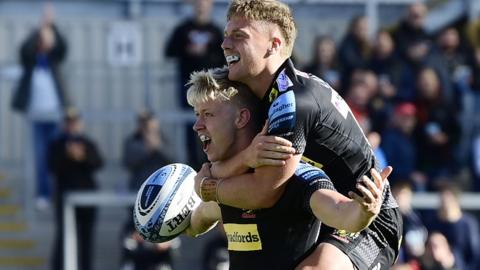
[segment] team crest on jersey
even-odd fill
[[[251,219],[256,218],[256,214],[254,210],[244,210],[244,211],[241,215],[242,218]]]
[[[334,90],[330,87],[331,91],[331,102],[333,105],[342,116],[345,120],[347,117],[348,113],[350,110],[347,104],[341,96]]]
[[[272,88],[269,95],[269,102],[271,102],[277,98],[279,93],[279,92],[276,88]]]
[[[260,236],[258,230],[257,224],[238,224],[228,223],[223,225],[224,227],[228,243],[228,250],[239,251],[249,251],[262,250],[262,244]]]
[[[286,91],[289,87],[293,86],[293,84],[289,77],[286,75],[285,70],[282,70],[278,76],[276,81],[279,91],[282,92]]]

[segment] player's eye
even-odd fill
[[[243,34],[239,33],[235,33],[234,35],[233,33],[233,38],[236,39],[241,39],[245,36]]]

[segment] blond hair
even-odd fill
[[[295,39],[296,39],[297,31],[293,16],[289,7],[284,3],[274,0],[233,0],[228,9],[227,16],[227,20],[229,20],[233,17],[238,16],[244,17],[249,20],[271,23],[279,27],[285,42],[285,50],[282,52],[284,56],[291,56]]]
[[[222,68],[217,68],[194,72],[191,74],[190,79],[187,85],[189,87],[187,91],[187,102],[193,107],[199,103],[210,101],[234,101],[236,104],[249,107],[249,104],[255,96],[251,92],[247,86],[239,82],[232,81],[228,79],[228,70],[227,66]]]
[[[260,101],[247,86],[239,82],[232,81],[228,79],[228,70],[227,66],[222,68],[208,69],[208,70],[193,72],[190,77],[190,80],[187,84],[189,87],[187,91],[187,102],[193,107],[197,106],[200,103],[211,101],[229,101],[239,108],[247,108],[251,114],[258,117],[253,117],[253,121],[250,121],[257,131],[263,122],[260,109]]]

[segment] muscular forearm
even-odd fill
[[[221,218],[221,212],[219,207],[217,203],[213,202],[201,202],[199,206],[192,213],[189,227],[185,230],[185,234],[190,235],[188,236],[196,237],[202,234],[207,232],[213,228]]]
[[[208,166],[204,165],[195,178],[195,191],[199,194],[203,201],[214,201],[237,208],[252,209],[268,208],[274,205],[281,195],[284,185],[294,173],[301,156],[297,155],[289,159],[284,166],[265,166],[257,168],[253,172],[227,178],[220,179],[212,178],[208,172]]]
[[[310,205],[315,216],[322,222],[331,227],[352,232],[357,232],[367,228],[376,216],[365,211],[360,204],[353,200],[344,196],[336,191],[328,190],[319,190],[314,193],[310,199]]]
[[[246,173],[249,169],[249,167],[245,165],[243,154],[243,151],[238,154],[227,160],[212,163],[211,171],[212,177],[217,178],[225,178]]]
[[[217,194],[218,198],[217,199],[220,203],[238,208],[247,209],[255,209],[268,208],[274,205],[280,195],[280,188],[269,185],[268,182],[258,178],[254,173],[251,173],[223,180],[219,186]]]

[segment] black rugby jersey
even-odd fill
[[[228,243],[230,270],[253,270],[257,269],[261,270],[270,269],[280,270],[285,269],[291,270],[313,249],[319,233],[320,222],[312,213],[309,203],[310,198],[313,192],[319,189],[334,189],[333,185],[323,171],[305,163],[300,163],[295,173],[288,182],[282,196],[273,207],[267,209],[253,210],[245,210],[224,205],[220,205],[224,227]]]
[[[291,141],[298,154],[302,154],[304,161],[324,170],[331,179],[336,189],[341,193],[347,196],[349,191],[354,191],[357,179],[366,174],[368,175],[371,168],[376,167],[374,154],[368,141],[353,115],[349,107],[340,95],[325,82],[317,77],[297,70],[289,58],[278,70],[274,80],[262,100],[265,115],[268,119],[269,125],[268,134],[281,136]],[[384,190],[384,200],[382,208],[391,208],[398,207],[391,194],[388,182]]]

